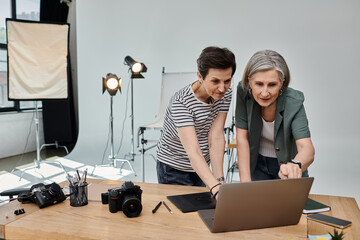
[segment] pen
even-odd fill
[[[85,171],[84,184],[86,183],[87,172],[88,170],[86,167]]]
[[[73,179],[74,183],[78,183],[80,180],[80,178],[79,180],[77,174],[74,174]]]
[[[168,210],[172,215],[174,213],[172,211],[164,201],[161,202],[164,204],[164,205]]]
[[[160,201],[152,211],[153,214],[156,212],[162,203],[162,201]]]
[[[77,176],[78,180],[79,183],[81,179],[80,176],[78,169],[76,169]]]
[[[84,171],[81,177],[79,183],[78,181],[78,186],[81,186],[83,184],[83,180],[85,173],[85,171]]]

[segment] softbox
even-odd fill
[[[68,99],[68,62],[69,24],[65,23],[58,24],[41,22],[6,19],[8,55],[8,100],[34,100],[57,99]]]

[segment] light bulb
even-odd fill
[[[136,73],[140,72],[142,68],[142,64],[140,63],[135,63],[132,67],[132,71]]]
[[[112,77],[108,79],[106,83],[108,88],[111,89],[116,89],[119,85],[118,81],[114,78]]]

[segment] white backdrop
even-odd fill
[[[360,146],[359,68],[360,64],[360,1],[324,0],[313,1],[277,0],[270,1],[232,0],[221,1],[211,0],[151,0],[126,1],[112,0],[77,0],[76,13],[77,29],[78,71],[79,125],[79,137],[75,148],[69,157],[81,162],[97,164],[101,160],[108,133],[109,102],[111,98],[106,94],[102,95],[101,78],[109,72],[114,73],[123,78],[123,92],[114,97],[114,115],[115,145],[118,146],[121,133],[121,128],[125,113],[126,88],[129,81],[128,68],[122,64],[124,57],[129,55],[147,65],[148,72],[144,73],[145,79],[134,80],[134,95],[135,127],[153,122],[159,103],[159,99],[162,67],[165,66],[167,72],[187,72],[196,71],[196,60],[203,48],[210,45],[215,45],[231,49],[237,57],[238,70],[234,77],[235,84],[239,81],[246,63],[254,52],[264,49],[272,49],[282,54],[287,61],[292,75],[291,87],[304,91],[306,99],[305,103],[316,153],[315,160],[309,171],[316,178],[312,189],[313,193],[333,194],[357,197],[360,203],[360,159],[357,151]],[[121,155],[130,152],[130,119],[125,123],[124,140]]]

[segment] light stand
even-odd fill
[[[91,174],[92,175],[97,167],[117,167],[117,163],[121,161],[122,164],[120,168],[120,175],[122,171],[122,167],[124,163],[128,163],[132,172],[137,176],[135,171],[132,165],[129,160],[116,158],[114,151],[113,128],[113,97],[117,92],[117,90],[121,91],[121,80],[119,77],[118,79],[116,75],[111,74],[107,74],[107,76],[105,80],[103,77],[103,93],[106,89],[109,92],[110,96],[110,154],[108,158],[109,162],[108,164],[95,165],[95,166]],[[114,78],[117,82],[116,85],[111,85],[112,83],[111,82]]]
[[[134,78],[130,77],[131,91],[131,143],[132,149],[129,155],[130,155],[130,160],[133,161],[134,161],[135,157],[136,153],[135,155],[134,138],[134,104],[133,97],[134,99],[133,88],[133,79]]]
[[[6,33],[8,45],[7,46],[8,73],[7,77],[8,83],[8,100],[30,100],[35,101],[35,118],[34,116],[36,131],[36,158],[34,161],[35,166],[23,169],[19,180],[23,179],[22,178],[25,171],[36,168],[39,169],[42,163],[60,165],[64,172],[67,173],[63,165],[58,161],[43,161],[40,156],[39,129],[39,122],[37,100],[64,99],[68,99],[70,94],[68,86],[72,84],[69,79],[69,62],[69,24],[53,23],[49,23],[34,21],[27,21],[11,19],[6,19]],[[56,51],[53,50],[56,45]]]
[[[135,152],[134,133],[134,116],[133,89],[133,79],[136,78],[145,78],[139,73],[143,72],[147,72],[147,68],[144,63],[137,62],[132,58],[130,56],[126,56],[124,60],[124,64],[129,66],[129,70],[131,70],[130,83],[131,81],[131,136],[132,152],[130,152],[130,155],[131,161],[134,161],[135,156]],[[142,175],[142,179],[143,183],[145,181],[144,160],[143,158],[141,162]]]
[[[53,142],[55,143],[46,144],[42,144],[40,148],[40,153],[41,151],[44,147],[53,146],[55,146],[57,150],[59,147],[66,149],[65,150],[68,155],[69,153],[69,152],[66,146],[62,145],[60,145],[59,146],[58,141]]]
[[[35,117],[34,122],[35,120],[36,135],[36,149],[37,155],[35,160],[34,158],[34,162],[35,166],[29,167],[22,170],[22,173],[19,179],[20,182],[22,178],[25,171],[37,168],[38,169],[40,169],[40,166],[42,163],[47,164],[57,164],[61,166],[61,167],[67,176],[68,174],[61,162],[57,160],[47,161],[43,161],[40,156],[40,151],[41,151],[40,147],[39,134],[39,125],[38,108],[37,101],[35,101]],[[15,170],[14,168],[13,172]]]
[[[141,153],[141,160],[142,178],[142,182],[145,182],[145,171],[144,167],[145,161],[145,152],[157,146],[157,140],[146,140],[144,137],[144,133],[145,127],[140,127],[138,133],[138,142],[137,147],[139,147],[139,138],[141,134],[141,146],[142,146],[140,151]],[[156,144],[154,144],[151,146],[147,148],[145,148],[145,144],[146,144],[151,141],[154,142],[156,142]],[[156,161],[155,157],[151,154],[149,155],[154,158],[155,162],[157,162]]]

